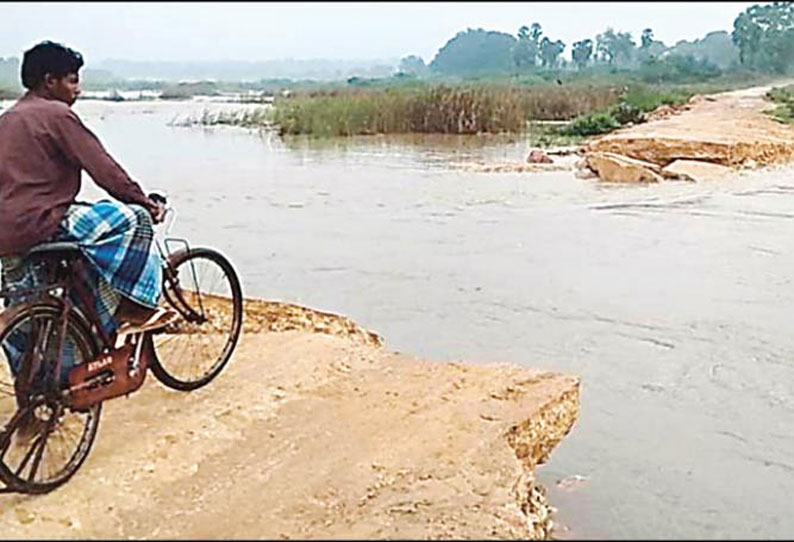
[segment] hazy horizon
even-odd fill
[[[458,32],[474,27],[515,34],[520,26],[539,22],[548,37],[565,41],[567,52],[574,41],[594,37],[608,27],[630,32],[637,42],[643,28],[652,27],[656,39],[670,46],[682,40],[693,41],[713,31],[730,31],[737,15],[755,2],[648,2],[484,3],[480,2],[342,3],[55,3],[0,3],[0,19],[4,28],[0,35],[0,57],[21,57],[24,50],[45,39],[59,41],[83,53],[87,66],[97,66],[107,60],[126,60],[136,62],[257,62],[279,60],[335,60],[376,61],[418,55],[429,63],[441,47]]]

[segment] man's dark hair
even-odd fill
[[[37,87],[44,79],[45,74],[49,73],[53,77],[60,78],[72,73],[77,73],[84,63],[81,54],[60,44],[49,41],[45,41],[36,45],[24,53],[21,69],[22,84],[29,89]]]

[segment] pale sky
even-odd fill
[[[515,34],[521,25],[538,21],[551,39],[562,39],[568,46],[579,39],[592,38],[611,25],[615,30],[630,31],[638,43],[642,28],[652,27],[656,38],[671,46],[680,39],[695,40],[714,30],[731,30],[735,17],[754,2],[435,2],[347,3],[343,2],[285,3],[230,3],[222,2],[136,3],[97,2],[87,3],[0,2],[0,57],[20,56],[25,49],[44,39],[59,41],[81,52],[88,65],[109,58],[156,61],[223,60],[253,61],[290,58],[381,59],[417,54],[429,62],[440,48],[459,31],[477,27]]]

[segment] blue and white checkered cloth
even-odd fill
[[[127,205],[108,200],[103,200],[93,204],[76,203],[69,207],[53,240],[76,242],[88,263],[82,276],[76,278],[83,281],[93,295],[92,302],[103,330],[111,337],[118,325],[113,317],[122,295],[144,306],[156,307],[162,293],[162,264],[160,256],[153,243],[152,219],[147,210],[137,205]],[[12,280],[7,272],[12,264],[11,259],[3,258],[3,286],[10,292],[5,303],[7,307],[27,301],[31,296],[24,291],[42,284],[41,269],[37,269],[30,261],[24,261],[22,273],[16,272]],[[26,342],[22,332],[5,341],[2,346],[15,374]],[[76,360],[67,354],[62,375],[67,373]],[[80,308],[82,301],[73,293],[73,302]]]

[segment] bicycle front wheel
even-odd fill
[[[165,385],[178,390],[189,391],[204,386],[218,375],[230,359],[242,329],[243,299],[239,280],[231,263],[219,252],[206,248],[198,248],[177,253],[170,258],[164,270],[164,296],[167,303],[181,314],[180,320],[152,336],[157,359],[151,367],[154,374]]]

